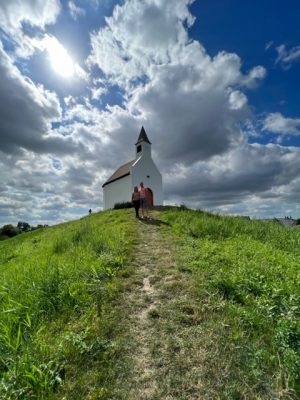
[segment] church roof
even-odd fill
[[[136,159],[131,161],[130,161],[123,165],[118,168],[111,176],[102,186],[103,187],[109,184],[126,176],[130,175],[130,167],[138,160]],[[151,143],[148,138],[146,133],[144,127],[142,126],[136,145],[144,141],[150,144],[152,144]]]
[[[130,175],[130,168],[134,163],[137,160],[132,160],[121,166],[116,170],[113,174],[102,186],[103,187],[111,183],[128,175]]]
[[[151,144],[151,143],[148,138],[146,133],[144,127],[142,126],[138,139],[136,145],[141,142],[144,141],[150,144]]]

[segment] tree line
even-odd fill
[[[19,221],[17,225],[15,226],[11,224],[7,224],[5,225],[0,228],[0,240],[2,240],[13,237],[20,234],[49,226],[47,225],[38,224],[37,226],[32,226],[28,223],[23,221]]]

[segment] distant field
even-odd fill
[[[279,224],[256,222],[233,217],[222,217],[182,208],[162,208],[156,211],[153,225],[135,221],[132,210],[105,211],[77,221],[37,230],[0,242],[0,399],[129,399],[131,372],[138,353],[134,336],[128,336],[128,330],[135,332],[134,321],[130,322],[130,311],[139,314],[155,295],[155,308],[150,308],[148,325],[155,334],[144,340],[144,354],[154,359],[151,361],[153,378],[160,382],[152,399],[300,399],[300,229],[287,229]],[[150,261],[163,260],[161,271],[147,263],[146,254]],[[143,294],[142,289],[145,270],[147,275],[148,292]],[[151,251],[156,251],[156,258],[150,260]],[[143,244],[138,246],[139,238],[143,238]],[[137,270],[143,259],[143,269]],[[147,241],[152,241],[149,251]]]

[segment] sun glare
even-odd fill
[[[53,38],[48,38],[46,47],[47,49],[51,64],[51,65],[55,72],[65,78],[71,78],[74,74],[75,70],[75,66],[73,61],[66,50],[56,39],[52,37]]]

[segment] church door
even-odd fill
[[[147,203],[149,207],[153,207],[153,201],[154,203],[153,197],[153,193],[152,188],[151,190],[148,186],[146,192]]]

